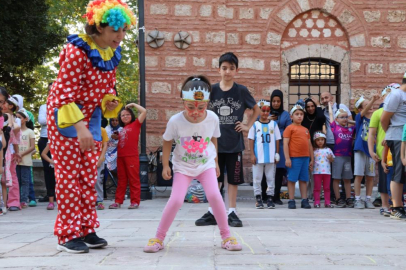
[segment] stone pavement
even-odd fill
[[[92,250],[87,254],[74,255],[56,251],[56,239],[52,234],[56,211],[46,211],[46,203],[40,203],[37,207],[9,213],[0,217],[0,269],[105,269],[177,270],[196,269],[202,270],[217,269],[248,270],[265,269],[344,269],[348,270],[377,269],[406,269],[405,247],[406,223],[378,215],[380,210],[330,209],[288,210],[286,204],[273,210],[255,210],[253,199],[238,199],[238,211],[245,227],[231,229],[232,233],[243,245],[243,252],[231,252],[221,249],[218,226],[196,227],[193,222],[207,211],[207,204],[193,204],[185,203],[179,212],[168,234],[165,249],[157,254],[147,254],[142,252],[142,248],[154,234],[167,199],[160,198],[149,201],[143,201],[139,210],[127,210],[128,199],[122,209],[98,211],[101,224],[98,234],[108,240],[110,246],[99,250]],[[112,201],[106,201],[107,205]]]

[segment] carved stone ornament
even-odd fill
[[[158,48],[162,46],[163,45],[165,41],[163,33],[156,29],[150,32],[149,32],[146,38],[146,41],[150,47],[154,48]]]
[[[187,49],[190,45],[192,41],[192,37],[191,36],[188,32],[180,31],[175,35],[174,39],[174,43],[177,48],[182,49]]]

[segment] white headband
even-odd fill
[[[320,132],[315,132],[314,137],[313,135],[313,140],[316,140],[318,138],[325,138],[326,140],[326,135],[324,133]]]
[[[300,110],[304,111],[303,107],[297,104],[295,105],[294,105],[290,112],[291,117],[296,110]]]
[[[383,97],[391,93],[392,90],[399,89],[400,87],[400,85],[396,83],[393,83],[387,86],[382,90],[381,97]]]
[[[11,102],[17,107],[19,106],[19,103],[17,99],[12,96],[11,96],[7,99]]]
[[[348,117],[348,112],[343,109],[340,109],[336,111],[334,118],[335,120],[340,114],[344,113],[347,114]]]
[[[187,90],[182,90],[182,98],[183,100],[192,101],[209,101],[210,95],[210,91],[209,93],[208,89],[203,88],[203,90],[199,85],[199,88],[197,89],[195,88]]]
[[[261,99],[257,104],[259,107],[260,108],[264,106],[266,106],[270,107],[270,102],[263,99]]]
[[[355,106],[358,110],[359,107],[362,103],[363,101],[364,103],[365,99],[362,95],[357,101],[355,104]]]
[[[30,119],[29,118],[29,116],[26,110],[24,109],[22,109],[18,111],[18,113],[22,113],[25,117],[26,118]]]

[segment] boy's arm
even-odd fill
[[[361,113],[361,117],[364,117],[368,111],[372,108],[373,104],[381,97],[380,94],[375,94],[370,101],[367,106],[364,106],[366,107],[362,109]]]
[[[387,159],[389,148],[387,145],[384,145],[384,149],[383,150],[381,164],[385,173],[389,172],[388,171],[387,166],[386,162],[387,164]],[[403,146],[403,143],[402,144]]]
[[[213,137],[212,136],[211,141],[215,147],[216,151],[216,156],[215,160],[216,164],[216,176],[219,177],[220,175],[220,171],[218,163],[218,150],[217,145],[218,147],[217,138]]]
[[[390,122],[390,120],[394,114],[394,112],[388,112],[384,110],[381,117],[381,125],[384,131],[387,132]]]
[[[314,155],[313,150],[312,144],[310,138],[309,141],[309,148],[310,160],[309,167],[311,171],[313,168]]]
[[[256,163],[256,159],[254,149],[254,140],[250,139],[248,139],[250,149],[251,155],[251,159],[252,165],[255,165]]]
[[[146,117],[147,110],[143,107],[135,103],[131,103],[127,105],[126,104],[126,108],[135,108],[137,109],[139,113],[137,118],[140,123],[142,124]]]
[[[41,155],[42,158],[48,162],[48,163],[53,164],[53,160],[48,157],[49,148],[49,144],[48,143],[42,152]]]
[[[284,147],[283,151],[284,149],[285,161],[285,166],[289,168],[291,167],[291,162],[289,152],[289,144],[290,138],[286,138],[286,136],[283,140]]]
[[[238,121],[237,120],[235,130],[238,132],[244,132],[242,131],[248,132],[249,130],[257,119],[260,113],[260,110],[257,104],[253,107],[253,113],[251,117],[248,121],[247,125],[244,125],[242,122]]]
[[[103,142],[102,145],[102,149],[99,159],[97,163],[97,167],[99,167],[104,163],[105,159],[105,155],[107,150],[107,147],[108,143],[107,142]]]
[[[406,149],[406,141],[402,141],[401,148],[401,157],[402,163],[405,167],[406,165],[405,151]]]
[[[368,149],[371,156],[375,161],[375,162],[379,162],[380,160],[378,156],[374,151],[375,140],[376,138],[377,128],[373,127],[369,127],[368,144]]]
[[[170,180],[171,176],[171,170],[169,166],[169,159],[172,147],[172,144],[173,140],[169,141],[163,140],[163,144],[162,165],[163,165],[162,176],[165,180]]]
[[[330,123],[332,123],[335,119],[333,117],[332,102],[330,102],[328,103],[329,109],[329,113]]]

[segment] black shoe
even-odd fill
[[[309,199],[302,199],[301,206],[301,208],[310,209],[311,209],[311,207],[309,203]]]
[[[402,208],[404,207],[397,207],[392,209],[390,218],[395,219],[402,220],[406,220],[406,214],[404,209]]]
[[[270,209],[275,209],[275,205],[270,197],[269,199],[268,197],[267,204],[267,208]]]
[[[295,200],[289,200],[288,205],[288,209],[296,209],[296,205]]]
[[[335,202],[336,207],[339,208],[345,208],[346,206],[346,201],[344,199],[340,198]]]
[[[346,204],[348,208],[354,208],[354,199],[352,198],[347,198],[346,200]]]
[[[229,226],[234,227],[243,227],[242,221],[241,221],[235,213],[234,211],[232,212],[228,215],[228,222]]]
[[[208,212],[204,214],[201,218],[195,221],[195,225],[198,226],[202,226],[217,225],[217,223],[215,219],[214,215],[211,214],[209,210]]]
[[[82,239],[78,238],[74,239],[73,239],[62,245],[60,244],[58,244],[57,249],[59,251],[64,251],[70,253],[87,253],[89,252],[89,248]]]
[[[264,207],[261,197],[261,195],[256,195],[256,206],[255,204],[256,209],[263,209]]]
[[[83,242],[90,248],[101,248],[99,247],[107,246],[108,244],[106,240],[97,236],[96,233],[91,233],[82,238]]]
[[[49,202],[49,197],[48,196],[44,196],[44,197],[39,199],[38,202]]]
[[[277,200],[273,200],[274,203],[278,205],[283,205],[283,202],[279,199],[275,199]]]

